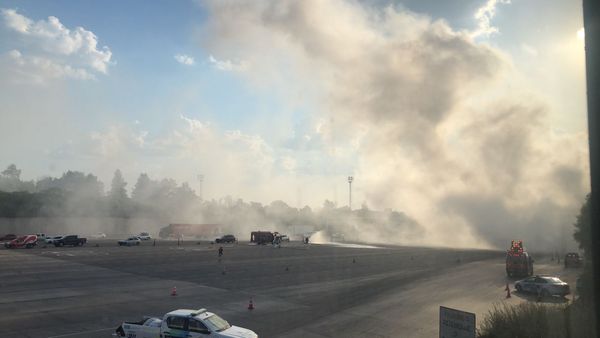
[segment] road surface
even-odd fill
[[[505,299],[504,253],[494,251],[404,247],[386,247],[285,244],[279,249],[268,246],[252,246],[245,243],[224,246],[224,256],[219,260],[217,256],[218,246],[207,243],[186,242],[179,246],[174,242],[144,242],[138,247],[118,247],[113,240],[96,240],[83,247],[70,248],[40,247],[29,250],[0,250],[0,336],[37,337],[109,337],[122,320],[137,320],[145,315],[159,316],[176,308],[205,308],[220,315],[233,324],[251,329],[263,337],[437,337],[439,305],[477,313],[478,322],[491,307],[500,302],[516,303],[530,300],[527,296],[513,294],[512,298]],[[577,270],[565,270],[553,261],[537,259],[536,272],[562,275],[569,283],[574,283]],[[246,307],[251,298],[256,308],[251,311]],[[177,287],[177,296],[170,296],[173,287]]]

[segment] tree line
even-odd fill
[[[157,180],[144,173],[140,174],[129,195],[127,188],[128,183],[124,179],[120,170],[115,171],[109,189],[105,192],[104,184],[95,175],[74,171],[67,171],[59,177],[46,177],[33,181],[25,181],[20,178],[21,171],[13,164],[0,173],[0,217],[96,217],[147,218],[158,219],[165,223],[216,223],[238,227],[247,227],[267,229],[279,229],[295,225],[307,225],[319,229],[342,233],[351,238],[392,243],[421,238],[424,234],[424,230],[417,222],[401,212],[390,210],[377,211],[369,209],[366,205],[356,210],[351,210],[347,207],[339,207],[333,202],[325,200],[321,208],[314,210],[308,206],[301,208],[295,208],[280,200],[264,205],[258,202],[246,201],[228,196],[219,199],[202,200],[187,183],[178,184],[175,180],[168,178]]]

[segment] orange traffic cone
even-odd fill
[[[509,285],[509,284],[507,281],[505,291],[507,292],[506,297],[507,298],[511,298],[511,293]]]
[[[177,296],[177,288],[175,287],[173,287],[171,292],[171,296]]]
[[[248,310],[253,310],[254,308],[253,301],[251,297],[248,305]]]

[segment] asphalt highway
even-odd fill
[[[280,248],[250,245],[244,243],[224,245],[224,256],[219,259],[216,245],[191,241],[179,245],[175,242],[147,241],[138,247],[119,247],[113,240],[95,240],[82,247],[69,248],[41,247],[16,250],[0,249],[0,337],[109,337],[123,320],[138,320],[144,315],[158,316],[177,308],[205,308],[218,314],[233,324],[251,329],[264,337],[437,337],[438,313],[440,305],[476,312],[479,320],[491,307],[500,302],[532,301],[528,296],[515,294],[509,299],[505,299],[504,287],[507,280],[504,272],[503,253],[497,251],[407,247],[392,247],[285,244]],[[535,272],[556,274],[573,284],[577,270],[566,270],[548,259],[538,259]],[[246,309],[251,298],[254,304],[255,310]],[[175,286],[177,290],[177,296],[170,295]]]

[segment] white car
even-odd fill
[[[130,237],[124,240],[119,240],[118,243],[119,246],[129,246],[140,245],[141,241],[138,237]]]
[[[59,236],[47,236],[45,239],[45,243],[48,244],[54,244],[54,241],[57,240],[58,240],[64,237],[65,236],[61,235]]]
[[[153,238],[148,234],[150,233],[145,232],[141,232],[137,237],[141,240],[150,240]]]
[[[147,317],[138,322],[123,322],[116,330],[116,335],[120,337],[154,338],[163,337],[174,337],[203,338],[208,336],[212,337],[229,338],[258,338],[256,333],[247,329],[231,325],[219,316],[204,309],[197,310],[179,309],[168,313],[164,315],[163,319]]]
[[[557,296],[567,296],[570,292],[570,288],[568,284],[556,277],[548,276],[534,276],[515,282],[515,287],[518,292],[525,292],[537,294],[542,297]]]
[[[91,237],[97,239],[102,239],[107,237],[108,236],[104,233],[98,233],[96,234],[89,237]]]

